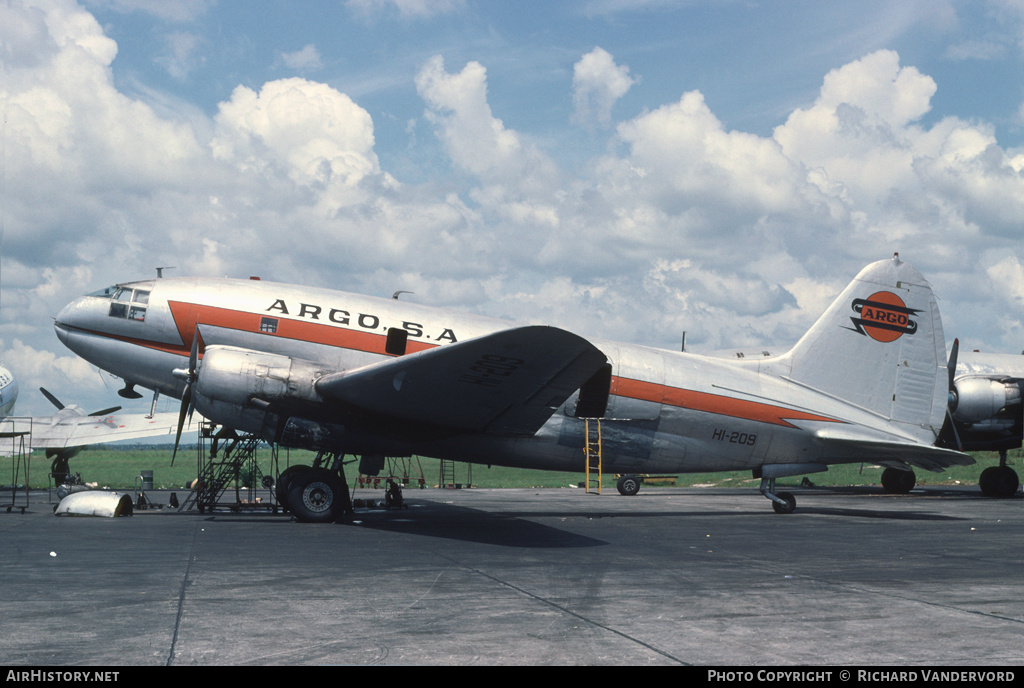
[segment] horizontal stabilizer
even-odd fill
[[[560,405],[598,370],[607,360],[604,354],[587,340],[561,329],[541,326],[524,326],[411,354],[361,368],[325,376],[316,381],[316,389],[323,397],[383,416],[462,431],[510,434],[528,436],[536,432]]]
[[[814,434],[818,439],[834,445],[845,445],[861,456],[861,460],[883,463],[901,463],[939,473],[946,467],[971,465],[976,462],[970,455],[956,451],[904,440],[882,432],[874,431],[866,427],[846,426],[841,428],[825,428],[817,430]]]

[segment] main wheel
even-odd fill
[[[1010,497],[1015,494],[1020,484],[1019,479],[1015,471],[1007,466],[992,466],[984,470],[980,476],[979,484],[984,495],[991,497]]]
[[[639,491],[641,485],[641,481],[636,475],[622,475],[617,482],[617,488],[621,495],[629,496],[636,495]]]
[[[882,474],[881,479],[883,488],[886,493],[899,494],[904,494],[909,492],[916,484],[916,477],[913,471],[907,471],[891,468],[885,468]]]
[[[285,509],[288,509],[288,495],[294,480],[297,476],[303,472],[311,470],[310,466],[298,464],[286,468],[279,476],[275,488],[275,495],[280,506]]]
[[[772,505],[775,512],[781,514],[789,514],[794,512],[796,507],[796,502],[795,498],[791,493],[785,492],[780,492],[775,495],[786,502],[785,504],[781,504],[772,499]]]
[[[310,469],[301,473],[292,479],[292,486],[288,494],[288,504],[290,510],[299,522],[318,523],[330,523],[336,521],[342,515],[344,508],[343,484],[338,476],[325,469]]]

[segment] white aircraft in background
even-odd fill
[[[872,462],[912,477],[912,466],[933,470],[974,463],[969,455],[935,445],[947,413],[948,370],[941,322],[933,291],[919,272],[896,257],[866,266],[792,350],[773,358],[730,360],[582,337],[555,327],[521,325],[388,299],[254,280],[171,278],[119,284],[72,301],[55,319],[59,340],[89,362],[126,380],[125,394],[138,385],[183,399],[178,429],[192,408],[219,425],[284,445],[334,454],[329,464],[304,467],[289,476],[287,505],[301,521],[332,521],[341,516],[344,488],[339,470],[342,453],[362,455],[366,467],[382,456],[418,455],[476,463],[583,472],[588,428],[599,425],[603,471],[626,474],[619,491],[636,492],[636,474],[751,470],[778,513],[793,512],[795,497],[775,490],[775,479],[827,470],[828,464]]]
[[[37,417],[14,417],[13,411],[19,390],[17,380],[8,368],[0,366],[0,456],[9,456],[20,451],[45,450],[47,458],[52,459],[51,472],[58,485],[69,477],[68,461],[80,451],[83,446],[129,439],[138,439],[173,435],[176,430],[177,413],[158,413],[147,416],[139,414],[116,414],[120,407],[111,408],[89,414],[74,404],[65,406],[45,389],[39,389],[59,410],[51,416]],[[27,446],[20,447],[20,437],[26,438]]]
[[[12,373],[5,367],[0,366],[0,418],[4,418],[12,413],[17,399],[19,388],[16,380]]]
[[[959,355],[954,377],[951,382],[949,406],[952,422],[945,427],[940,439],[940,445],[970,451],[999,451],[1000,465],[986,468],[981,474],[979,484],[984,494],[999,497],[1015,495],[1020,483],[1017,473],[1007,465],[1007,450],[1021,447],[1024,434],[1024,406],[1021,401],[1024,388],[1024,355],[994,354],[975,352],[964,352]]]

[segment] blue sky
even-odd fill
[[[249,276],[379,294],[410,288],[420,302],[522,320],[559,324],[582,333],[675,348],[684,329],[691,350],[792,343],[864,264],[898,252],[922,271],[939,294],[948,342],[959,336],[968,348],[1017,353],[1024,349],[1024,178],[1024,3],[1019,0],[811,2],[708,1],[478,2],[471,0],[350,0],[289,2],[189,0],[9,0],[0,10],[4,134],[3,234],[0,239],[0,358],[30,391],[41,384],[86,405],[108,406],[116,386],[59,346],[51,319],[65,302],[109,283],[152,276],[156,265],[176,265],[178,274]],[[24,391],[20,412],[45,412],[47,403]]]

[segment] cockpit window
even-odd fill
[[[115,287],[94,293],[95,296],[111,296],[109,316],[144,322],[150,293],[148,290],[136,289],[129,287]]]

